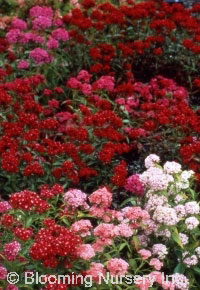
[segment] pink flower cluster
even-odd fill
[[[44,7],[39,6],[35,6],[31,8],[29,12],[29,16],[32,18],[38,17],[41,16],[47,17],[51,19],[53,18],[53,12],[52,8],[43,6]]]
[[[29,55],[31,59],[35,61],[37,65],[39,65],[45,63],[50,63],[52,60],[52,56],[48,54],[46,50],[40,48],[36,48],[31,51],[30,51]]]
[[[7,275],[7,269],[1,265],[0,266],[0,280],[2,280],[6,279]]]
[[[49,17],[43,16],[39,16],[33,20],[32,24],[32,28],[35,30],[40,30],[45,29],[51,27],[52,23],[51,19]]]
[[[69,189],[64,195],[64,200],[66,204],[66,208],[68,208],[74,210],[78,208],[78,207],[82,207],[84,209],[88,209],[89,207],[86,201],[87,199],[87,195],[83,192],[81,190],[75,189]]]
[[[17,18],[13,19],[13,20],[11,24],[11,28],[16,29],[22,30],[26,30],[27,28],[27,23],[24,21],[18,18]]]
[[[88,271],[87,269],[87,275],[91,275],[94,282],[95,281],[97,284],[99,281],[99,276],[102,275],[104,276],[106,272],[106,271],[103,264],[99,263],[92,262]]]
[[[15,241],[14,241],[12,242],[11,242],[5,245],[3,252],[3,254],[8,261],[14,261],[16,258],[18,254],[21,249],[21,246],[19,242]]]
[[[11,208],[10,204],[6,201],[2,201],[1,203],[0,201],[0,213],[3,213],[11,209]]]
[[[89,260],[93,257],[95,256],[95,252],[93,248],[90,244],[83,244],[79,247],[78,252],[78,256],[84,260]]]
[[[108,261],[107,266],[108,269],[111,274],[111,275],[116,276],[122,276],[127,272],[129,265],[127,262],[120,258],[120,259],[117,258],[113,258]]]
[[[115,83],[114,82],[114,77],[110,76],[104,76],[100,77],[97,81],[93,83],[93,89],[96,90],[105,90],[111,92],[115,91],[114,90]]]
[[[138,174],[137,174],[130,176],[126,181],[126,183],[124,187],[125,187],[125,189],[133,194],[139,195],[141,195],[139,196],[144,195],[144,188],[140,180],[140,178]]]
[[[57,40],[60,41],[64,41],[62,42],[69,40],[69,33],[63,28],[59,28],[55,30],[52,32],[52,37]]]
[[[93,228],[91,223],[90,220],[80,220],[72,224],[72,228],[71,226],[72,231],[78,234],[82,237],[90,236],[91,235],[90,230]]]
[[[116,100],[116,103],[124,108],[130,113],[134,112],[134,110],[138,107],[139,103],[139,99],[137,99],[133,96],[129,96],[126,100],[125,98],[120,98]]]

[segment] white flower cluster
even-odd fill
[[[186,290],[190,289],[189,288],[189,281],[186,276],[182,274],[177,273],[173,275],[174,277],[174,283],[175,289]]]
[[[188,257],[183,260],[183,263],[187,265],[188,268],[190,268],[190,267],[195,265],[198,264],[198,259],[196,255],[191,255],[193,256]]]
[[[179,236],[183,245],[184,245],[188,244],[189,240],[189,239],[187,235],[183,233],[180,233]]]
[[[172,226],[177,224],[179,220],[176,213],[175,209],[169,207],[159,206],[158,206],[154,212],[153,217],[154,220],[161,224],[167,225],[168,226]]]
[[[199,222],[197,218],[195,217],[190,217],[186,219],[185,222],[186,226],[188,230],[192,230],[198,226],[199,224]]]
[[[154,256],[155,255],[159,258],[157,259],[163,260],[166,256],[168,253],[166,246],[163,244],[154,244],[152,248],[152,252]]]

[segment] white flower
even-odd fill
[[[189,178],[190,179],[194,174],[194,171],[190,170],[186,171],[186,170],[182,172],[181,175],[180,175],[183,182],[187,182]]]
[[[185,209],[187,214],[199,214],[200,208],[199,209],[199,204],[195,201],[190,201],[192,202],[187,202],[185,205]]]
[[[185,222],[185,223],[187,227],[187,229],[192,230],[198,226],[199,224],[199,222],[196,217],[190,217],[186,219]]]
[[[200,247],[197,247],[195,250],[195,251],[197,255],[199,259],[200,257]]]
[[[175,273],[177,274],[173,274],[172,280],[173,282],[173,286],[175,286],[175,289],[184,290],[188,290],[189,288],[189,281],[186,276],[183,275],[183,274]]]
[[[159,156],[158,156],[154,154],[150,154],[145,160],[145,167],[147,168],[154,167],[155,165],[155,163],[159,163],[160,161],[160,160]]]
[[[166,246],[163,244],[154,244],[152,248],[153,254],[153,255],[157,255],[158,257],[158,259],[163,260],[168,253]]]
[[[155,211],[153,215],[153,219],[159,223],[169,226],[172,226],[177,224],[179,220],[176,213],[175,209],[168,207],[158,206]]]
[[[186,264],[189,269],[190,267],[196,265],[198,263],[198,259],[196,255],[191,255],[193,256],[188,257],[183,260],[184,264]]]
[[[182,233],[179,234],[182,244],[184,245],[188,244],[189,239],[187,235]]]
[[[164,164],[164,168],[163,166],[165,172],[168,174],[173,174],[181,172],[181,165],[179,163],[173,162],[168,162],[168,161]]]

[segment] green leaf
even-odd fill
[[[178,273],[183,274],[185,271],[186,267],[187,266],[182,263],[181,263],[177,264],[177,266],[175,268],[173,273]]]
[[[182,248],[184,248],[179,235],[178,231],[176,227],[174,227],[172,233],[172,239]]]

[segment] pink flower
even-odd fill
[[[21,246],[19,242],[15,241],[14,241],[12,242],[11,242],[5,245],[3,252],[3,254],[6,258],[8,261],[12,261],[16,259],[17,256],[19,251],[21,250]]]
[[[22,36],[23,35],[19,29],[11,29],[6,35],[6,37],[9,43],[13,44],[19,42]]]
[[[149,265],[153,266],[155,270],[159,270],[158,271],[163,267],[163,263],[158,259],[156,258],[152,258],[150,261]]]
[[[89,197],[89,201],[92,203],[97,205],[101,207],[107,208],[111,205],[112,201],[112,193],[105,188],[107,187],[102,187],[104,188],[101,188],[92,193]]]
[[[5,267],[1,266],[0,267],[0,280],[2,280],[6,279],[7,275],[7,269]]]
[[[18,18],[16,18],[12,21],[11,26],[13,29],[26,30],[27,28],[27,23],[24,21]]]
[[[82,84],[81,86],[81,90],[84,95],[91,95],[92,93],[92,88],[90,84]]]
[[[30,17],[33,18],[41,16],[43,16],[47,17],[51,19],[53,18],[53,12],[52,8],[43,6],[44,7],[39,6],[35,6],[31,8],[29,12]]]
[[[85,70],[81,70],[78,75],[77,78],[79,81],[82,81],[86,83],[90,83],[89,82],[91,78],[91,74],[89,74],[89,72]]]
[[[91,235],[90,230],[92,229],[92,225],[90,221],[91,220],[80,220],[76,222],[72,224],[72,225],[71,229],[76,233],[80,234],[81,237],[85,237]]]
[[[148,259],[151,255],[151,252],[150,251],[145,249],[142,249],[137,252],[141,255],[141,256],[143,260],[144,260]]]
[[[19,288],[14,285],[9,284],[6,288],[5,290],[18,290]]]
[[[63,19],[56,19],[53,21],[53,25],[57,27],[63,27],[64,25],[63,21],[61,20]]]
[[[79,81],[75,78],[70,78],[67,83],[67,87],[68,86],[73,89],[81,89],[82,85],[80,81]]]
[[[35,30],[43,30],[43,29],[51,27],[52,23],[51,19],[49,17],[43,16],[39,16],[35,19],[34,20],[32,24],[32,28]]]
[[[100,77],[94,84],[93,82],[93,86],[94,90],[106,90],[110,92],[112,92],[114,89],[114,77],[110,76],[104,76]]]
[[[64,200],[67,205],[67,208],[70,208],[75,209],[79,207],[83,207],[84,209],[88,209],[88,206],[86,202],[87,198],[87,195],[83,192],[77,189],[69,189],[64,195]]]
[[[124,98],[120,98],[116,100],[116,103],[119,105],[125,105],[125,99]]]
[[[117,226],[116,225],[114,231],[116,235],[116,236],[129,237],[131,237],[133,235],[133,231],[129,225],[127,224],[123,224],[123,223],[121,224]]]
[[[39,65],[45,63],[50,63],[52,61],[52,57],[43,49],[39,48],[35,48],[34,50],[30,51],[29,55],[31,59],[32,59]]]
[[[105,269],[103,264],[99,263],[92,262],[90,267],[88,271],[87,269],[87,275],[91,275],[93,280],[97,283],[98,283],[100,279],[99,280],[100,275],[104,276],[106,273]]]
[[[120,259],[117,258],[113,258],[108,261],[107,266],[108,269],[111,274],[111,275],[116,276],[122,276],[127,272],[129,265],[127,262],[120,258]]]
[[[50,49],[57,49],[59,46],[59,42],[55,39],[51,37],[48,41],[47,44],[47,48]]]
[[[52,32],[52,37],[57,40],[64,41],[70,40],[69,39],[69,33],[63,28],[59,28],[55,30]]]
[[[0,202],[0,213],[3,213],[11,209],[11,208],[10,204],[6,201],[2,201],[4,202]]]
[[[29,62],[25,60],[22,60],[18,63],[17,68],[22,69],[27,69],[29,66]]]
[[[56,110],[59,106],[59,102],[55,99],[51,99],[53,100],[49,100],[48,103],[49,107],[54,108],[56,108]]]
[[[126,181],[126,182],[125,186],[124,186],[126,190],[134,194],[139,195],[144,195],[144,188],[141,182],[138,174],[137,174],[130,176]]]
[[[89,260],[93,257],[95,256],[95,252],[93,248],[90,244],[83,244],[79,247],[78,252],[79,257],[85,260]]]

